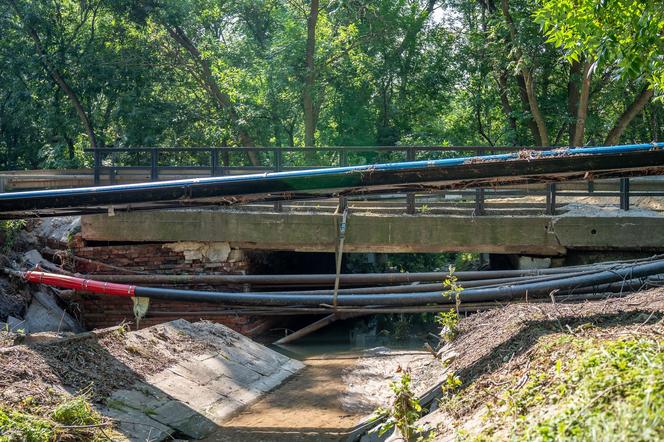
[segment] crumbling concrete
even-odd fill
[[[32,301],[25,315],[25,333],[52,332],[82,332],[83,328],[66,312],[60,307],[52,296],[42,291],[38,291],[33,294]]]
[[[461,251],[466,252],[505,253],[540,256],[560,256],[573,249],[598,250],[664,250],[664,217],[657,212],[640,210],[602,210],[596,207],[587,207],[582,211],[575,209],[561,215],[477,216],[379,214],[365,213],[353,213],[348,218],[344,249],[349,252],[426,253]],[[205,211],[171,210],[158,212],[134,212],[118,213],[114,218],[99,214],[82,217],[82,235],[85,240],[105,241],[216,242],[229,243],[231,248],[246,250],[273,250],[333,252],[338,244],[338,215],[315,213],[268,213],[225,210]]]
[[[200,242],[187,241],[183,242],[179,242],[166,244],[163,247],[174,251],[183,253],[186,262],[191,262],[197,260],[205,262],[223,262],[227,261],[231,252],[231,248],[228,242]]]

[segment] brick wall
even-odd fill
[[[223,324],[247,336],[255,336],[265,331],[273,325],[273,321],[269,317],[219,314],[219,305],[211,303],[200,303],[154,300],[150,300],[148,311],[145,317],[139,321],[139,328],[144,328],[157,324],[181,318],[187,319],[189,321],[208,320]],[[79,317],[84,326],[89,329],[109,327],[117,325],[124,321],[132,323],[131,329],[136,329],[136,322],[133,312],[133,304],[131,298],[86,294],[76,294],[69,297],[70,311]]]
[[[82,273],[116,274],[120,271],[97,263],[109,264],[124,269],[126,273],[142,272],[160,274],[186,273],[191,274],[241,274],[246,272],[248,263],[240,251],[232,250],[227,259],[214,261],[209,259],[186,259],[185,252],[173,248],[171,244],[158,244],[134,244],[130,245],[86,246],[73,247],[73,252],[75,256],[99,262],[98,263],[75,260],[76,271]]]
[[[69,246],[75,257],[86,259],[71,261],[76,272],[83,274],[120,274],[137,272],[155,274],[245,274],[248,269],[247,259],[241,251],[229,248],[228,243],[158,243],[119,245],[118,244],[89,246],[83,243],[78,237]],[[180,318],[193,321],[205,319],[221,323],[249,336],[253,336],[269,328],[273,322],[270,318],[220,314],[218,305],[211,303],[193,303],[157,300],[151,300],[147,315],[140,322],[141,328]],[[80,319],[84,326],[90,329],[114,326],[124,321],[135,322],[131,299],[111,296],[83,294],[75,294],[69,297],[71,312]],[[240,286],[181,286],[177,287],[201,290],[242,291]]]

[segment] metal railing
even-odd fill
[[[277,172],[302,169],[347,166],[386,162],[410,161],[517,152],[524,150],[547,150],[552,148],[512,146],[337,146],[308,148],[298,147],[155,147],[85,149],[93,156],[95,185],[100,185],[102,174],[108,174],[111,183],[121,171],[149,172],[149,179],[155,181],[160,179],[165,171],[171,174],[178,171],[201,173],[211,176],[220,176],[243,173]],[[576,196],[591,195],[606,197],[619,197],[621,210],[630,210],[630,183],[628,178],[621,178],[618,192],[595,192],[593,182],[589,180],[586,192],[561,192],[555,183],[547,184],[545,192],[546,202],[545,213],[551,215],[556,213],[556,195]],[[474,215],[480,216],[486,214],[485,199],[490,191],[486,189],[474,189]],[[406,193],[406,214],[416,214],[415,193]],[[186,155],[193,164],[183,165],[181,161],[164,161],[174,154]],[[340,197],[339,205],[343,208],[347,205],[346,197]],[[276,202],[273,207],[279,212],[282,208],[282,202]],[[640,192],[649,196],[662,196],[655,192]],[[453,191],[454,194],[468,194],[465,192]]]

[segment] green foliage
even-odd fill
[[[511,433],[515,439],[551,441],[564,440],[575,441],[598,440],[613,441],[636,440],[657,440],[664,432],[664,355],[663,342],[646,338],[630,339],[603,342],[592,339],[568,339],[556,342],[553,348],[565,346],[566,358],[556,360],[551,370],[531,370],[528,374],[528,381],[519,388],[508,389],[492,408],[493,417],[512,425]],[[545,356],[552,354],[548,350]]]
[[[220,2],[198,0],[151,2],[132,0],[43,1],[11,0],[0,18],[0,169],[70,168],[89,166],[91,158],[82,151],[91,146],[90,130],[100,146],[229,146],[247,144],[269,146],[304,145],[303,91],[307,74],[305,55],[309,1],[278,2],[273,0]],[[574,121],[572,85],[578,82],[562,54],[573,60],[589,54],[598,58],[590,113],[586,123],[587,141],[603,139],[645,77],[653,84],[662,84],[661,53],[662,2],[651,0],[545,0],[536,16],[546,33],[532,19],[540,4],[531,0],[511,0],[507,2],[517,32],[513,42],[498,1],[433,2],[426,0],[380,2],[321,2],[315,33],[313,94],[317,145],[531,145],[538,142],[532,131],[532,111],[523,99],[520,71],[525,66],[533,73],[539,105],[554,143],[563,144]],[[634,140],[651,140],[661,132],[661,104],[647,106],[644,119],[634,119],[625,135]],[[298,152],[285,159],[287,165],[335,164],[339,159],[330,153],[311,157]],[[348,154],[350,164],[404,160],[403,155],[371,152]],[[138,154],[107,156],[104,161],[145,166],[148,159]],[[190,154],[162,159],[166,165],[204,159]],[[231,165],[247,164],[245,155],[230,154]],[[420,153],[417,159],[437,158],[450,154]],[[176,36],[185,36],[190,47],[179,41]],[[616,79],[616,64],[623,79]]]
[[[53,421],[66,426],[74,426],[95,425],[100,423],[100,416],[92,407],[89,402],[86,393],[75,397],[56,406],[51,415]]]
[[[0,442],[26,441],[31,442],[49,442],[55,440],[96,440],[98,436],[98,428],[93,427],[101,424],[101,417],[98,412],[93,409],[88,400],[88,394],[84,393],[64,400],[51,409],[41,405],[32,397],[27,397],[16,407],[9,408],[0,406]],[[81,426],[93,426],[88,428],[81,428]]]
[[[461,293],[464,289],[458,283],[458,277],[454,274],[456,270],[455,266],[450,264],[448,268],[448,275],[443,281],[443,285],[446,290],[443,292],[443,296],[448,300],[454,300],[457,312],[461,302],[460,297]]]
[[[664,61],[661,56],[664,50],[664,36],[662,32],[664,25],[664,3],[656,0],[544,0],[540,9],[535,12],[535,18],[541,24],[549,42],[564,49],[566,57],[573,62],[586,58],[606,64],[616,64],[620,75],[626,79],[643,78],[661,91],[664,86]]]
[[[11,442],[19,440],[24,440],[28,442],[48,442],[54,440],[55,430],[53,423],[49,420],[15,410],[11,409],[6,410],[0,407],[0,442]]]
[[[446,290],[443,292],[443,296],[448,300],[454,300],[455,304],[455,308],[445,312],[441,312],[435,317],[436,322],[441,328],[439,335],[442,339],[448,342],[452,342],[458,334],[458,324],[460,320],[459,312],[458,312],[461,301],[460,296],[463,289],[458,283],[458,277],[454,274],[455,268],[452,264],[449,267],[449,273],[443,282],[443,284]]]
[[[462,384],[462,382],[459,376],[452,372],[449,372],[445,378],[441,386],[441,391],[443,395],[448,397],[454,393]]]
[[[439,335],[443,340],[447,342],[451,342],[455,339],[458,334],[458,324],[460,320],[459,314],[453,308],[448,311],[444,312],[439,312],[435,319],[436,322],[441,328]]]
[[[384,419],[377,429],[379,435],[383,435],[396,427],[404,441],[409,442],[428,440],[424,435],[424,429],[415,425],[422,413],[422,408],[411,387],[411,379],[409,370],[400,370],[401,374],[400,379],[391,383],[390,386],[395,396],[392,404],[389,408],[381,408],[377,410],[374,419]]]
[[[0,221],[0,238],[3,238],[4,240],[0,250],[1,252],[6,254],[12,250],[14,246],[19,233],[26,225],[26,220],[8,220],[6,221]]]

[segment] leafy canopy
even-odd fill
[[[664,3],[660,0],[544,0],[540,9],[535,12],[535,19],[542,27],[550,43],[563,48],[566,58],[574,62],[586,58],[609,64],[615,64],[621,77],[631,79],[641,78],[660,91],[664,88]]]

